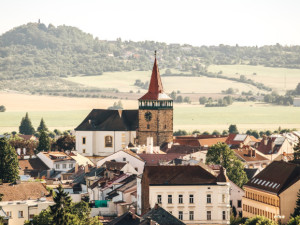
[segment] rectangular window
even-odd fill
[[[240,200],[237,201],[238,205],[238,208],[241,208],[242,206],[242,201]]]
[[[194,211],[189,211],[189,220],[194,220]]]
[[[179,211],[178,218],[179,220],[183,220],[183,211]]]
[[[86,153],[86,149],[83,149],[83,153]]]
[[[6,211],[7,217],[12,218],[12,212],[11,211],[7,211],[7,213]]]
[[[29,219],[33,219],[34,218],[34,214],[30,214],[29,217]]]
[[[157,203],[161,204],[162,203],[162,199],[161,195],[157,195]]]
[[[207,203],[211,203],[211,194],[207,194]]]
[[[230,205],[232,208],[232,200],[230,200]]]
[[[56,169],[60,169],[60,165],[58,164],[56,164]]]
[[[18,216],[19,218],[23,218],[23,211],[18,211]]]
[[[224,211],[222,211],[222,219],[225,220],[226,220],[226,212]]]
[[[168,195],[168,204],[172,204],[172,195]]]
[[[225,194],[222,194],[222,203],[225,203]]]
[[[211,220],[211,211],[207,211],[207,220]]]
[[[126,158],[124,156],[123,161],[126,161]]]
[[[63,164],[63,169],[66,169],[66,164]]]
[[[189,196],[189,203],[192,203],[190,204],[194,203],[194,196],[195,195],[191,194]]]
[[[82,137],[82,144],[85,145],[86,143],[86,137]]]
[[[147,129],[150,129],[150,125],[148,123],[147,125]]]
[[[69,164],[69,168],[73,168],[73,164]]]
[[[179,195],[178,199],[178,203],[181,204],[183,203],[183,195]]]

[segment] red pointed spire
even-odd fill
[[[159,98],[159,94],[165,93],[163,91],[163,87],[160,75],[159,70],[157,63],[156,54],[156,50],[155,52],[155,59],[152,72],[151,78],[148,91],[144,96],[139,99],[140,100],[158,100]]]

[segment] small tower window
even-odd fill
[[[167,129],[167,125],[164,125],[164,129]]]
[[[86,137],[82,137],[82,144],[85,145],[86,143]]]
[[[113,147],[112,143],[113,139],[112,136],[105,136],[105,147]]]
[[[147,129],[150,129],[150,125],[148,123],[147,125]]]

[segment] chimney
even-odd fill
[[[265,135],[263,138],[264,142],[265,147],[268,143],[268,139]]]
[[[50,178],[51,174],[50,175],[51,170],[47,170],[47,178]]]
[[[149,154],[153,154],[153,137],[147,137],[147,153]]]
[[[88,164],[84,166],[84,171],[85,173],[89,172],[89,169]]]
[[[75,165],[75,173],[77,173],[79,168],[79,166],[77,162]]]
[[[20,155],[21,155],[21,149],[19,148],[17,148],[17,154]]]
[[[23,148],[23,154],[26,155],[26,148]]]
[[[271,146],[272,154],[274,152],[275,142],[272,142],[272,148]]]
[[[253,148],[252,153],[252,157],[256,157],[256,152]]]
[[[252,150],[250,149],[248,149],[248,156],[251,157],[252,155]]]

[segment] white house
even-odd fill
[[[133,166],[138,173],[139,174],[143,173],[143,171],[145,163],[139,156],[130,150],[128,149],[124,150],[122,150],[108,156],[102,159],[97,162],[97,167],[100,167],[107,161],[115,160],[117,162],[127,162],[132,166]]]
[[[229,194],[230,184],[228,179],[224,173],[223,168],[217,177],[205,169],[200,166],[146,166],[141,180],[137,179],[137,202],[138,212],[145,213],[150,207],[154,207],[157,203],[163,208],[186,224],[229,224],[230,216],[230,196]]]
[[[116,152],[123,149],[131,143],[135,143],[136,139],[136,131],[138,127],[138,110],[115,110],[97,109],[93,109],[90,113],[76,129],[75,127],[76,137],[76,150],[81,154],[85,156],[107,156]]]
[[[230,203],[231,207],[235,207],[237,212],[238,213],[242,213],[242,198],[243,198],[245,194],[244,190],[231,181],[230,182]]]
[[[75,167],[76,161],[71,157],[66,154],[67,153],[61,152],[41,152],[37,154],[37,156],[38,158],[51,169],[53,169],[56,171],[66,172]]]

